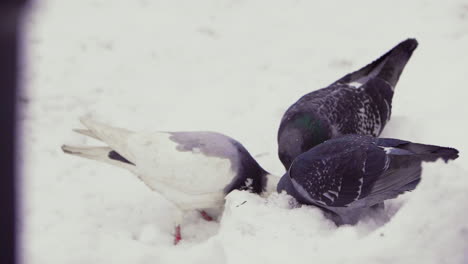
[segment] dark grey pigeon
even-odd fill
[[[129,170],[152,190],[159,193],[179,208],[181,213],[176,220],[175,244],[181,240],[180,226],[184,213],[198,209],[206,220],[211,218],[206,214],[205,209],[221,209],[224,205],[225,195],[235,189],[243,189],[258,193],[274,190],[276,186],[278,177],[272,176],[264,170],[238,141],[220,133],[203,131],[193,132],[136,132],[99,123],[84,117],[81,121],[87,129],[80,129],[75,131],[103,142],[107,146],[62,146],[62,150],[66,153],[103,162]],[[109,187],[114,183],[109,182]]]
[[[326,140],[346,134],[357,134],[375,136],[379,136],[385,125],[390,119],[394,89],[405,66],[418,44],[415,39],[407,39],[370,64],[355,72],[348,74],[325,88],[310,93],[303,96],[286,111],[282,119],[278,133],[279,158],[287,170],[295,157]]]
[[[336,224],[354,224],[367,209],[380,204],[385,200],[394,198],[404,192],[413,190],[419,182],[421,177],[422,161],[434,161],[440,158],[446,161],[455,159],[459,156],[457,149],[414,143],[398,139],[378,138],[360,135],[347,135],[342,137],[329,140],[298,156],[293,162],[289,170],[281,179],[277,187],[278,192],[285,191],[296,199],[299,203],[318,206],[328,213]]]

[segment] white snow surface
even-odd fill
[[[24,22],[24,55],[20,119],[22,128],[21,177],[22,214],[19,218],[22,263],[46,264],[81,263],[448,263],[468,263],[468,133],[467,124],[468,6],[466,1],[406,0],[384,1],[266,1],[202,0],[198,1],[54,0],[35,0]],[[229,135],[241,142],[267,171],[280,176],[285,172],[277,157],[276,133],[283,113],[290,105],[307,92],[324,87],[346,74],[369,63],[407,37],[415,37],[420,43],[395,89],[392,118],[384,131],[384,136],[454,147],[460,150],[460,158],[454,162],[426,164],[423,171],[423,180],[415,191],[388,202],[384,212],[366,217],[355,226],[336,227],[318,209],[306,206],[291,209],[289,197],[281,193],[263,197],[236,190],[227,197],[224,212],[216,222],[206,222],[196,213],[186,216],[182,228],[183,242],[177,246],[172,245],[173,222],[178,210],[160,195],[152,191],[128,171],[100,163],[63,154],[59,147],[63,144],[96,144],[94,140],[72,132],[72,128],[80,127],[78,117],[85,115],[115,126],[150,131],[213,130]]]

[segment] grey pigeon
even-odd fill
[[[295,157],[326,140],[346,134],[357,134],[375,136],[379,136],[385,125],[390,119],[394,89],[405,66],[418,44],[415,39],[407,39],[399,44],[375,61],[359,70],[346,75],[325,88],[310,93],[303,96],[286,111],[282,119],[278,133],[279,158],[287,170]]]
[[[420,144],[402,140],[386,138],[377,138],[360,135],[347,135],[342,137],[329,140],[298,156],[293,162],[289,170],[281,179],[277,187],[278,192],[285,191],[296,199],[300,204],[314,205],[324,210],[336,224],[354,224],[367,209],[380,204],[385,200],[394,198],[403,193],[415,189],[421,178],[421,163],[427,161],[434,161],[440,158],[446,161],[456,159],[458,155],[458,150],[451,148]]]
[[[225,195],[235,189],[241,189],[250,190],[255,193],[261,193],[268,189],[274,191],[279,178],[271,175],[263,169],[240,143],[230,137],[214,132],[136,132],[99,123],[84,117],[81,121],[87,129],[79,129],[75,131],[103,142],[107,146],[73,146],[63,145],[62,150],[66,153],[103,162],[129,170],[151,189],[161,194],[179,208],[181,213],[175,221],[176,228],[174,244],[181,240],[180,226],[184,213],[194,210],[200,210],[205,219],[210,220],[210,217],[206,214],[205,209],[219,209],[223,207]]]

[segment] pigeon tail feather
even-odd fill
[[[334,83],[348,83],[357,82],[362,84],[373,78],[377,77],[389,83],[393,90],[396,85],[402,72],[410,58],[413,52],[418,46],[416,39],[409,38],[399,44],[376,60],[360,69],[346,75]]]
[[[100,147],[92,146],[88,147],[82,146],[78,146],[62,145],[61,149],[66,153],[77,156],[106,163],[112,165],[126,169],[136,174],[136,169],[135,165],[127,160],[121,156],[116,152],[109,147]]]
[[[126,129],[118,128],[106,125],[92,120],[88,118],[81,118],[80,121],[88,130],[86,133],[85,130],[81,130],[75,131],[82,134],[89,136],[102,141],[126,159],[134,163],[135,163],[135,158],[129,149],[128,142],[129,137],[135,132]]]
[[[404,149],[412,152],[419,157],[424,161],[435,161],[440,158],[447,162],[450,160],[455,160],[458,156],[459,151],[453,148],[436,146],[432,145],[428,145],[415,143],[410,143],[403,146]]]

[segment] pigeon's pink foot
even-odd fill
[[[204,220],[209,221],[213,221],[213,218],[210,216],[204,211],[200,211],[200,214]]]
[[[180,229],[181,231],[180,225],[177,225],[175,228],[174,241],[174,245],[176,245],[180,242],[182,238],[181,236],[181,232]]]

